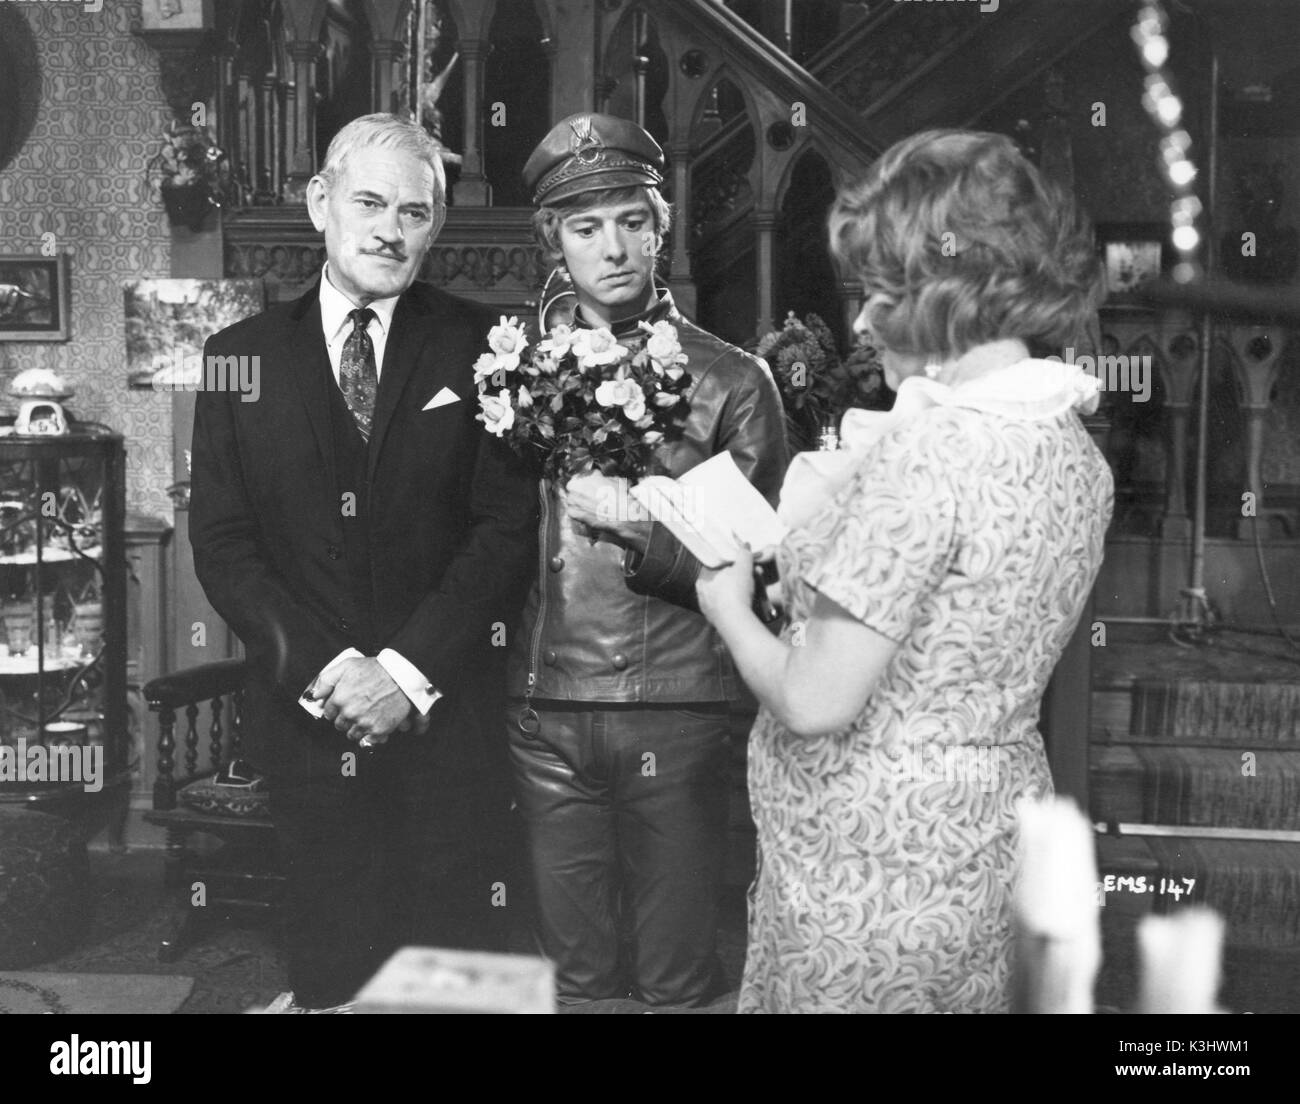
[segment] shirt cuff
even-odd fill
[[[377,661],[393,679],[423,717],[427,715],[433,704],[442,697],[441,693],[432,686],[422,672],[394,649],[383,649],[378,654]]]
[[[299,698],[299,705],[315,718],[319,719],[324,717],[323,705],[318,701],[311,699],[307,696],[320,678],[323,675],[343,660],[355,658],[364,658],[363,654],[354,647],[349,647],[340,653],[326,665]]]

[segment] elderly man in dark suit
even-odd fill
[[[504,870],[490,855],[507,810],[499,736],[501,656],[536,554],[536,488],[508,448],[477,424],[472,365],[494,320],[484,308],[413,281],[445,218],[445,181],[437,148],[419,127],[388,115],[370,115],[347,124],[334,139],[306,197],[313,224],[324,232],[327,260],[320,282],[294,304],[280,305],[214,335],[204,348],[206,357],[259,357],[259,397],[205,390],[198,399],[193,446],[192,536],[197,574],[212,604],[244,641],[251,663],[246,719],[272,788],[272,812],[289,881],[290,980],[300,1005],[324,1006],[348,999],[391,950],[405,942],[467,947],[490,943],[492,903],[502,904]]]

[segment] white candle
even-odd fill
[[[1141,963],[1141,981],[1138,1012],[1151,1014],[1208,1014],[1222,1011],[1216,1001],[1220,978],[1220,964],[1224,925],[1222,917],[1210,909],[1198,906],[1184,909],[1170,916],[1146,916],[1137,928]]]
[[[1070,799],[1058,797],[1043,801],[1024,800],[1019,804],[1021,867],[1014,900],[1017,933],[1015,1010],[1020,1012],[1085,1014],[1093,1012],[1093,988],[1101,957],[1093,831],[1091,825]]]

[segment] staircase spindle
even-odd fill
[[[220,772],[222,765],[222,756],[224,732],[221,719],[223,707],[223,701],[219,696],[211,701],[212,720],[209,737],[210,741],[209,746],[211,766],[214,772]]]
[[[231,746],[230,756],[232,760],[241,757],[243,745],[243,711],[244,693],[241,687],[232,696],[232,725],[230,746]]]
[[[198,739],[197,724],[199,709],[197,703],[191,703],[186,706],[185,761],[185,778],[192,778],[197,771],[198,751]]]
[[[174,762],[173,753],[175,745],[174,738],[175,713],[172,709],[163,707],[159,712],[159,737],[157,745],[157,776],[154,783],[153,802],[155,809],[166,811],[175,808]]]

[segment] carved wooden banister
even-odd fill
[[[717,4],[674,4],[654,8],[656,19],[678,22],[694,38],[715,47],[739,76],[770,90],[790,103],[800,102],[806,105],[808,117],[815,119],[827,144],[855,153],[865,164],[873,160],[883,147],[864,124],[856,111],[806,69],[781,51],[736,14]]]
[[[889,5],[860,20],[842,33],[806,62],[807,73],[833,91],[838,92],[835,81],[838,73],[872,48],[872,39],[878,36],[883,21],[897,13],[899,9]],[[699,147],[694,158],[696,167],[707,171],[709,166],[720,161],[724,163],[734,161],[734,144],[742,138],[748,122],[743,116],[736,116],[723,123],[717,131],[707,137]],[[842,96],[852,109],[858,106]]]
[[[157,748],[157,774],[153,788],[153,806],[156,811],[175,809],[177,788],[198,772],[199,720],[202,702],[210,703],[212,721],[209,733],[212,770],[219,770],[223,762],[223,697],[231,697],[232,757],[238,754],[242,740],[241,701],[247,666],[244,660],[223,660],[158,677],[146,684],[142,691],[149,709],[159,715],[159,736]],[[185,761],[184,778],[176,779],[175,744],[176,713],[181,709],[185,713],[184,753]]]
[[[204,664],[161,676],[146,683],[143,690],[145,700],[151,710],[176,709],[192,703],[202,702],[230,694],[242,688],[247,674],[247,666],[244,660],[231,659]]]
[[[780,80],[781,52],[727,10],[710,4],[672,6],[672,18],[702,26],[711,22],[745,37],[738,47],[756,57],[765,50],[776,83],[769,84],[784,100],[802,100],[831,147],[852,151],[864,165],[898,139],[933,126],[974,125],[988,109],[1025,84],[1040,80],[1062,56],[1126,11],[1122,0],[1098,0],[1092,5],[1065,5],[1056,0],[1017,0],[984,13],[974,2],[958,11],[946,5],[887,3],[877,6],[800,67],[786,58],[787,80]],[[749,120],[736,116],[701,143],[692,160],[692,174],[701,190],[738,161],[737,153]],[[746,200],[724,218],[708,226],[697,243],[697,251],[728,256],[728,244],[718,239],[728,233],[730,221],[748,215],[752,204]],[[736,64],[738,54],[728,52],[728,63]],[[806,85],[819,89],[818,99]]]

